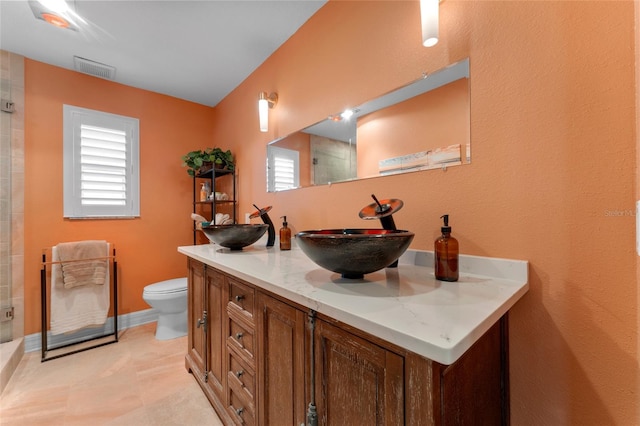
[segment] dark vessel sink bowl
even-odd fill
[[[318,265],[333,272],[340,273],[343,278],[361,278],[366,274],[382,269],[390,265],[402,255],[409,246],[415,234],[409,231],[401,230],[369,229],[326,229],[302,231],[296,234],[298,245],[306,255]]]
[[[210,241],[224,247],[234,250],[239,250],[254,243],[264,235],[268,228],[268,224],[232,224],[228,225],[215,225],[203,226],[202,230]]]

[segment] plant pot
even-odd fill
[[[202,174],[207,172],[214,168],[214,163],[212,162],[203,162],[201,167],[198,170],[198,174]]]

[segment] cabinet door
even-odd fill
[[[441,402],[443,418],[442,425],[506,425],[510,424],[509,415],[507,331],[508,330],[506,315],[489,330],[464,354],[452,365],[444,367],[442,374]]]
[[[207,304],[208,335],[207,350],[207,385],[211,388],[221,401],[224,401],[224,384],[226,377],[226,370],[224,362],[224,350],[225,340],[223,332],[223,314],[226,298],[224,292],[224,282],[225,278],[222,273],[208,266],[206,270]]]
[[[281,426],[305,424],[306,413],[305,394],[305,333],[306,317],[305,313],[273,298],[259,292],[258,299],[258,313],[257,317],[259,334],[258,374],[259,378],[259,398],[258,423],[262,425]]]
[[[404,425],[404,371],[403,358],[394,353],[321,320],[317,320],[315,332],[315,361],[316,401],[319,423],[323,425]]]
[[[201,381],[206,381],[205,373],[206,369],[205,361],[206,359],[206,341],[205,324],[206,320],[205,315],[206,310],[205,305],[205,282],[204,275],[205,267],[203,263],[190,259],[188,261],[188,271],[189,275],[188,284],[188,351],[186,363],[189,370]]]

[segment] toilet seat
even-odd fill
[[[183,292],[187,292],[187,277],[177,278],[164,281],[149,285],[145,287],[143,293],[150,294],[170,294]]]

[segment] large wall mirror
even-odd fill
[[[267,191],[272,192],[316,185],[320,185],[386,175],[426,170],[470,163],[471,159],[470,133],[469,58],[428,74],[398,89],[352,109],[330,116],[325,120],[272,142],[267,147]]]

